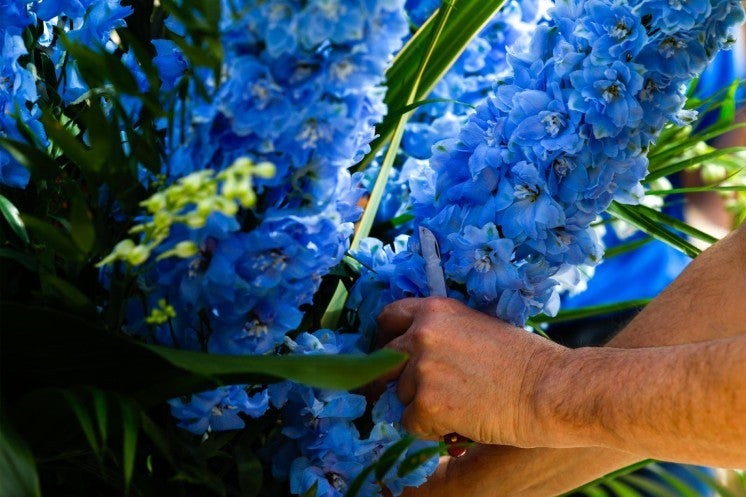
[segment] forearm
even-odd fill
[[[405,491],[403,497],[424,496],[435,497],[460,496],[467,495],[471,497],[553,497],[572,490],[602,475],[637,462],[640,457],[604,448],[557,449],[545,448],[522,449],[508,446],[480,445],[472,448],[461,458],[446,458],[431,479],[421,487]]]
[[[732,336],[745,332],[740,323],[746,323],[742,308],[742,300],[746,292],[745,284],[746,230],[742,227],[696,258],[679,278],[657,299],[648,306],[621,332],[610,341],[608,346],[619,348],[632,348],[675,345]],[[448,460],[439,467],[438,472],[416,495],[448,496],[469,495],[476,497],[498,496],[523,497],[552,497],[571,490],[602,475],[651,456],[632,454],[618,450],[596,447],[583,447],[563,449],[545,448],[524,449],[501,446],[476,446],[461,458]],[[627,394],[633,394],[637,384],[628,385]],[[585,374],[567,368],[568,375]],[[721,288],[730,288],[724,293]]]
[[[746,408],[742,396],[736,393],[746,391],[746,385],[736,372],[744,370],[746,359],[746,310],[742,304],[746,291],[746,229],[742,226],[695,259],[675,281],[651,303],[604,348],[570,350],[571,360],[549,381],[555,385],[577,385],[576,377],[584,378],[584,388],[554,388],[551,384],[543,387],[552,391],[550,415],[564,417],[562,422],[582,426],[591,431],[580,435],[574,442],[578,445],[603,445],[638,454],[639,458],[674,459],[702,464],[723,465],[745,452]],[[674,454],[665,440],[666,436],[683,445]],[[577,412],[578,402],[584,403],[583,413]],[[617,438],[600,440],[604,433]],[[700,442],[686,439],[695,435]],[[602,418],[605,426],[595,425]],[[643,347],[647,350],[622,350]]]
[[[746,294],[746,228],[743,224],[737,229],[698,256],[671,284],[606,345],[614,347],[631,348],[681,344],[734,336],[746,332],[741,323],[746,323],[746,308],[742,305]]]
[[[549,445],[558,446],[598,445],[631,453],[639,457],[724,467],[746,467],[746,395],[746,378],[742,373],[746,367],[746,335],[717,340],[672,346],[638,349],[590,348],[568,351],[564,359],[549,366],[533,395],[536,406],[537,420],[541,423]],[[583,377],[582,388],[577,388],[576,377]]]

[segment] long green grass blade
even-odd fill
[[[551,317],[541,314],[532,318],[532,322],[539,324],[542,323],[553,324],[604,315],[632,309],[642,308],[650,302],[650,299],[637,299],[611,304],[605,304],[585,307],[576,309],[562,310],[555,316]]]
[[[353,252],[359,247],[360,241],[370,233],[396,158],[409,114],[395,111],[393,134],[369,198],[350,245],[350,251]],[[453,7],[451,3],[444,1],[443,6],[434,14],[433,19],[427,26],[432,26],[432,30],[428,29],[427,33],[414,37],[419,40],[426,40],[428,44],[423,46],[422,58],[418,60],[415,66],[417,70],[408,88],[408,93],[401,95],[405,108],[413,104],[417,99],[418,93],[422,80],[431,60],[435,55],[436,46],[446,26]],[[321,319],[321,323],[324,328],[336,329],[349,294],[340,281]]]
[[[725,155],[731,155],[742,151],[746,151],[746,147],[731,147],[720,149],[704,154],[699,155],[669,164],[663,165],[651,165],[650,172],[646,177],[644,181],[649,182],[675,173],[683,170],[718,158]]]
[[[458,58],[470,42],[499,10],[504,5],[504,0],[491,1],[477,0],[454,0],[451,4],[452,10],[448,24],[443,27],[442,34],[435,43],[432,56],[420,79],[413,101],[424,99]],[[401,107],[411,103],[406,98],[412,86],[419,64],[427,50],[432,31],[437,29],[434,16],[419,29],[415,35],[399,53],[386,73],[388,89],[385,101],[394,116]],[[385,145],[393,134],[396,123],[395,119],[387,117],[377,128],[378,137],[371,145],[371,155],[376,155]],[[444,6],[450,5],[444,1]]]
[[[697,144],[701,142],[706,142],[731,131],[746,127],[746,123],[738,123],[726,127],[694,134],[687,139],[674,142],[671,146],[667,146],[660,148],[656,148],[655,151],[648,154],[648,158],[652,166],[682,155],[684,154]]]
[[[405,359],[405,355],[389,350],[380,350],[368,355],[338,354],[334,355],[274,356],[229,356],[187,351],[149,345],[145,347],[178,368],[202,376],[221,380],[228,384],[235,383],[242,383],[242,379],[250,378],[252,374],[258,376],[267,376],[279,379],[286,379],[321,388],[348,390],[363,386],[399,364]]]
[[[663,226],[657,224],[648,217],[641,213],[638,206],[633,207],[614,202],[607,210],[611,215],[628,223],[651,236],[668,244],[692,258],[698,256],[701,250],[693,245],[683,238],[670,231]]]
[[[70,391],[64,390],[59,392],[67,401],[69,406],[74,413],[78,421],[84,435],[95,455],[101,460],[102,454],[102,447],[97,437],[94,422],[90,413],[85,403],[77,393]]]
[[[623,481],[639,489],[644,491],[647,495],[651,495],[657,497],[686,497],[682,494],[674,491],[665,485],[659,482],[646,477],[634,474],[629,474],[622,477]]]
[[[737,185],[729,186],[725,186],[709,185],[711,186],[693,187],[675,188],[663,190],[653,190],[645,191],[646,195],[663,195],[661,196],[676,194],[696,193],[705,192],[710,192],[714,191],[719,192],[739,192],[746,191],[746,186]]]
[[[642,493],[638,491],[633,487],[624,482],[619,479],[613,479],[606,482],[606,484],[616,497],[644,497]]]
[[[374,473],[377,480],[382,481],[386,475],[394,466],[399,458],[415,440],[415,438],[411,436],[405,436],[387,448],[383,453],[375,464],[375,468]]]
[[[124,483],[124,496],[129,495],[130,488],[134,471],[134,467],[137,453],[137,446],[138,436],[140,429],[139,423],[140,417],[138,407],[131,401],[122,396],[118,396],[121,415],[122,427],[122,467]]]
[[[7,496],[30,497],[41,497],[41,488],[34,456],[24,441],[11,426],[6,412],[0,409],[0,495]]]
[[[444,444],[433,445],[419,450],[405,457],[400,464],[397,470],[397,476],[404,477],[424,464],[431,458],[447,453]]]
[[[639,213],[653,222],[662,225],[667,226],[684,234],[709,244],[715,243],[718,239],[706,233],[705,233],[683,221],[664,213],[643,205],[640,205],[633,208]]]
[[[16,235],[26,244],[30,243],[29,237],[19,211],[12,202],[2,195],[0,195],[0,212]]]
[[[611,472],[603,476],[585,484],[572,491],[565,493],[558,497],[567,497],[577,492],[585,492],[589,489],[597,488],[598,486],[614,479],[620,476],[628,474],[642,468],[647,467],[654,463],[655,461],[651,459],[646,459]]]
[[[270,383],[286,379],[317,387],[344,390],[354,389],[368,383],[404,361],[407,356],[390,350],[381,350],[371,354],[272,356],[227,356],[173,349],[151,345],[111,332],[93,322],[71,313],[42,307],[1,302],[0,313],[3,317],[2,344],[0,351],[0,376],[12,374],[17,380],[8,386],[7,395],[20,395],[33,390],[45,388],[67,388],[86,385],[127,395],[147,408],[173,397],[207,390],[221,385]],[[92,419],[81,414],[91,445],[98,446]]]
[[[647,469],[653,473],[668,485],[675,490],[677,497],[700,497],[700,493],[691,487],[679,477],[666,470],[666,468],[658,464],[652,464]]]

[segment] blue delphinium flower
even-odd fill
[[[234,385],[192,395],[187,399],[178,398],[168,401],[173,414],[179,421],[179,426],[195,434],[202,434],[208,431],[238,430],[244,427],[245,423],[241,416],[258,417],[265,413],[269,407],[269,397],[266,389],[253,392],[247,391],[247,387]]]
[[[147,296],[145,305],[132,303],[127,330],[164,345],[230,354],[263,354],[360,353],[357,334],[338,335],[330,330],[298,334],[306,306],[311,304],[324,276],[342,259],[362,209],[357,205],[364,193],[361,175],[351,175],[347,169],[364,155],[386,110],[382,83],[386,69],[408,30],[401,1],[276,0],[268,1],[223,1],[219,26],[223,52],[221,81],[208,74],[198,76],[211,97],[207,98],[184,77],[187,60],[176,45],[166,40],[154,40],[157,54],[153,61],[163,82],[160,90],[187,123],[168,136],[168,160],[162,172],[167,185],[201,169],[222,171],[242,158],[273,163],[275,174],[253,177],[254,204],[230,216],[215,213],[207,217],[203,226],[176,226],[153,254],[155,261],[139,280]],[[320,495],[338,495],[378,452],[361,438],[354,423],[367,409],[365,397],[352,393],[316,389],[290,382],[269,385],[266,394],[284,422],[267,460],[277,478],[288,479],[291,492],[301,494],[317,483]],[[172,412],[180,425],[195,433],[238,428],[244,416],[262,415],[262,409],[248,410],[245,398],[218,390],[171,401]],[[185,258],[157,258],[186,241],[197,247],[197,253]],[[170,311],[168,321],[155,323],[147,316],[158,305]],[[189,92],[186,101],[173,100],[176,86]],[[166,20],[168,30],[184,33],[176,19]],[[381,487],[371,480],[366,487],[366,496],[379,492]]]
[[[120,5],[119,0],[45,0],[41,1],[0,1],[0,10],[3,14],[0,20],[0,136],[23,141],[17,125],[17,120],[29,127],[40,144],[45,144],[47,139],[43,128],[38,120],[41,113],[39,107],[40,102],[36,87],[39,77],[30,66],[31,59],[23,66],[18,60],[29,55],[28,50],[36,47],[26,47],[21,36],[25,29],[37,29],[39,34],[37,42],[56,67],[65,74],[58,74],[59,87],[56,89],[64,103],[71,103],[89,89],[79,74],[74,60],[67,60],[62,64],[64,49],[56,36],[52,36],[53,28],[60,29],[71,39],[91,47],[101,47],[111,51],[117,47],[111,40],[111,30],[124,25],[124,18],[132,12],[132,7]],[[3,148],[0,151],[0,184],[18,188],[25,188],[30,180],[30,173]]]
[[[559,290],[577,278],[577,268],[599,263],[603,249],[590,224],[614,201],[636,203],[644,196],[641,182],[647,172],[646,152],[666,122],[684,123],[688,117],[682,113],[687,83],[703,69],[716,51],[729,45],[732,28],[743,19],[743,12],[736,2],[694,2],[683,4],[656,1],[559,0],[550,11],[548,21],[538,25],[529,43],[509,47],[506,54],[511,74],[500,76],[492,93],[471,112],[457,139],[441,140],[429,162],[435,179],[413,200],[414,223],[429,226],[440,243],[449,292],[476,307],[520,326],[539,311],[549,314],[557,311]],[[383,276],[373,264],[374,277],[364,271],[358,283],[364,289],[374,281],[377,288],[391,294],[397,274]],[[352,304],[367,308],[377,297],[364,296]],[[418,250],[416,235],[408,250]],[[497,265],[501,265],[498,273],[489,273]]]

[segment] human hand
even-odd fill
[[[378,319],[380,338],[384,346],[409,354],[409,360],[402,366],[379,380],[383,384],[398,377],[397,393],[405,408],[401,423],[408,432],[426,439],[437,440],[447,433],[456,432],[479,443],[512,445],[526,447],[537,446],[545,440],[540,417],[536,412],[532,392],[548,364],[559,359],[567,349],[526,331],[474,310],[452,299],[433,297],[424,299],[404,299],[385,306]]]

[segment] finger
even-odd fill
[[[410,352],[409,341],[405,336],[395,338],[384,347],[390,349],[407,354],[408,358],[407,360],[381,375],[375,380],[376,388],[382,392],[388,382],[395,380],[399,377],[409,361]]]
[[[395,380],[399,377],[406,365],[406,362],[385,373],[380,377],[374,380],[362,388],[362,393],[369,402],[373,402],[379,398],[387,388],[388,383]]]
[[[428,423],[422,423],[423,416],[419,413],[418,413],[416,405],[412,403],[408,405],[404,409],[401,420],[402,427],[409,433],[425,440],[439,441],[441,439],[441,435],[432,431],[429,427],[432,426]]]
[[[415,371],[414,361],[410,360],[407,363],[398,379],[396,390],[397,396],[403,405],[409,405],[414,399],[417,389],[417,378]]]
[[[423,299],[417,298],[406,298],[391,303],[384,307],[377,319],[378,325],[378,337],[379,345],[383,346],[398,336],[404,334],[411,325],[420,307]]]

